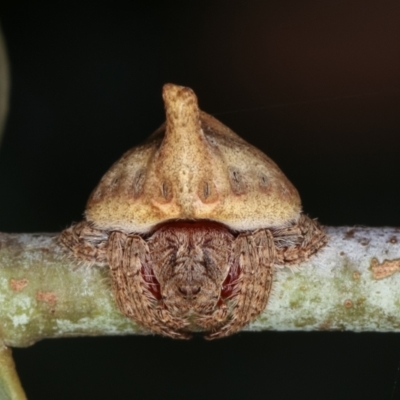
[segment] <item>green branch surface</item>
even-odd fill
[[[117,309],[111,290],[107,268],[79,266],[67,258],[64,251],[57,244],[56,235],[46,234],[0,234],[0,317],[1,335],[5,344],[9,346],[28,346],[43,338],[51,338],[73,336],[132,334],[140,331],[136,324],[123,316]]]

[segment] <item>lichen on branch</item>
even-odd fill
[[[56,235],[46,234],[4,234],[0,235],[0,317],[3,341],[10,346],[26,346],[44,338],[89,335],[106,335],[136,333],[140,330],[135,324],[121,315],[117,310],[110,288],[107,268],[79,266],[68,260],[56,240]]]

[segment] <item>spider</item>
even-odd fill
[[[192,331],[203,331],[208,339],[220,338],[236,332],[253,320],[265,309],[271,290],[274,266],[292,265],[305,260],[318,251],[327,241],[325,233],[317,222],[302,213],[300,196],[297,191],[273,161],[217,120],[199,109],[196,94],[189,88],[166,83],[163,90],[167,121],[143,143],[124,154],[104,176],[89,198],[85,213],[85,219],[62,232],[58,240],[76,260],[90,264],[109,265],[115,298],[121,312],[145,328],[155,333],[175,338],[189,338]]]

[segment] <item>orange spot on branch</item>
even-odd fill
[[[347,308],[351,308],[353,306],[353,302],[349,299],[347,299],[346,301],[345,299],[344,306]]]
[[[48,304],[53,305],[57,302],[57,297],[56,293],[52,292],[37,292],[36,295],[36,300],[42,302],[44,302]]]
[[[26,279],[19,279],[21,280],[14,279],[10,279],[10,286],[13,291],[18,292],[22,291],[28,284],[28,280]]]
[[[371,269],[373,273],[373,278],[376,279],[383,279],[394,274],[396,272],[400,271],[400,259],[390,260],[385,260],[381,263],[379,263],[377,259],[373,258],[371,262]]]

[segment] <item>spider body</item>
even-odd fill
[[[204,331],[209,339],[226,336],[237,331],[258,316],[266,307],[272,284],[274,266],[298,263],[308,258],[326,243],[326,237],[319,225],[301,212],[301,202],[297,191],[273,161],[211,116],[199,110],[195,94],[188,88],[167,84],[163,91],[167,120],[144,144],[129,151],[107,172],[89,198],[85,214],[85,220],[63,231],[60,236],[60,242],[77,260],[110,266],[115,297],[121,311],[140,325],[156,333],[176,338],[188,338],[191,331]]]

